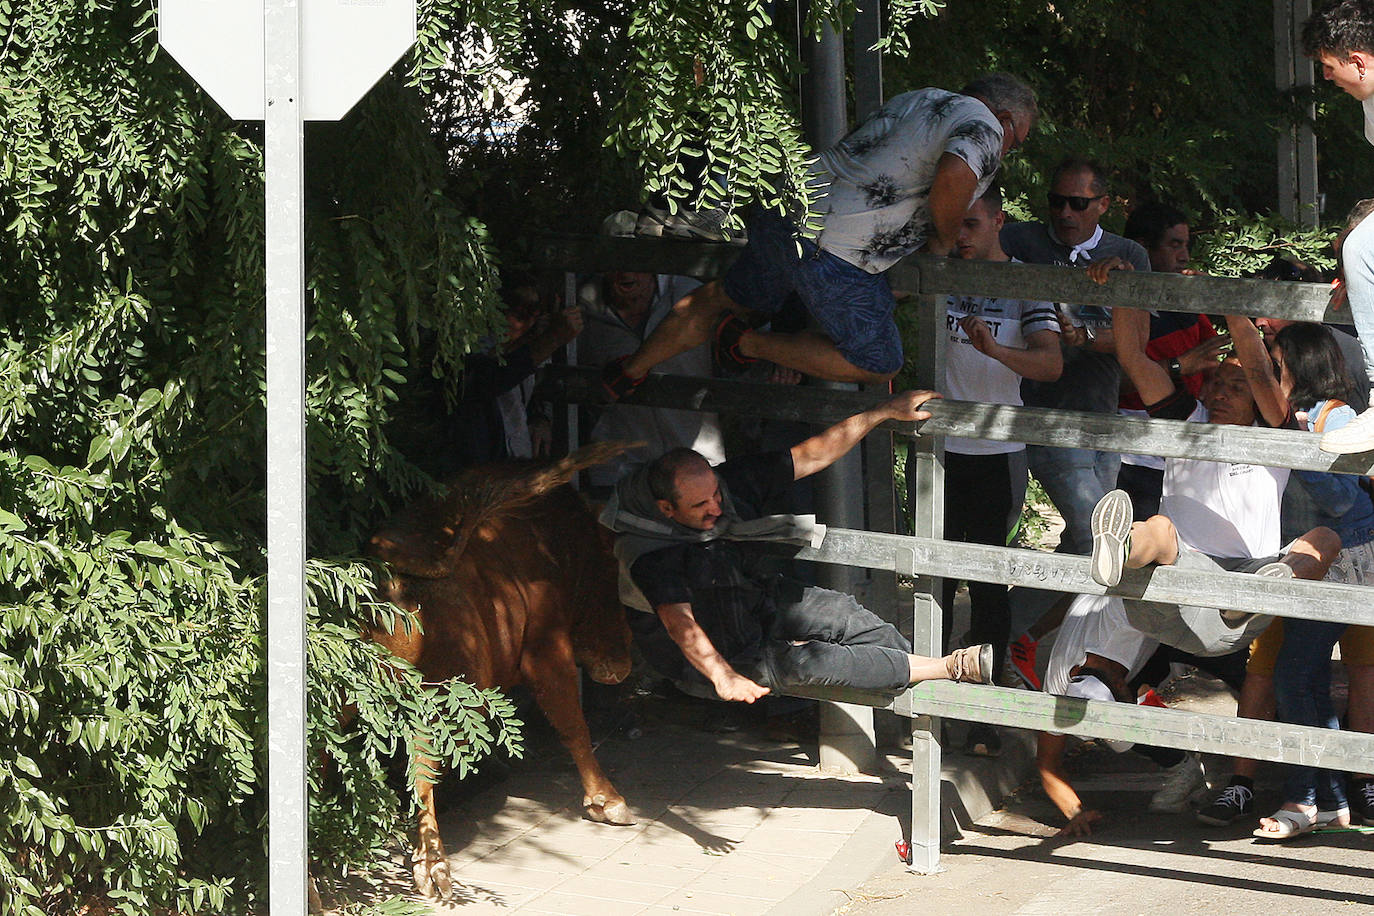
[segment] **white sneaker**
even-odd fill
[[[1283,562],[1277,561],[1263,565],[1252,574],[1257,576],[1269,578],[1280,578],[1293,579],[1294,575],[1292,568]],[[1238,628],[1242,625],[1258,615],[1257,613],[1232,610],[1223,610],[1219,613],[1227,625],[1233,628]]]
[[[1374,407],[1371,407],[1340,428],[1324,433],[1320,442],[1320,449],[1328,453],[1341,454],[1359,453],[1374,450]]]
[[[1184,760],[1165,771],[1166,780],[1164,786],[1153,795],[1149,804],[1149,811],[1159,813],[1185,813],[1188,809],[1188,803],[1192,796],[1206,787],[1205,773],[1199,755],[1195,753],[1188,753]]]
[[[1113,490],[1102,497],[1095,506],[1090,519],[1092,542],[1090,574],[1096,583],[1108,587],[1116,586],[1120,582],[1130,550],[1130,537],[1132,529],[1133,509],[1130,496],[1122,490]]]

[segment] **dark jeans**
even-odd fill
[[[790,686],[839,686],[899,692],[907,688],[910,678],[910,645],[893,626],[865,608],[849,594],[784,580],[777,593],[777,608],[759,658],[754,664],[743,663],[739,670],[762,685],[784,692]]]
[[[1134,521],[1144,521],[1153,516],[1158,514],[1162,492],[1163,470],[1122,462],[1117,477],[1117,488],[1124,490],[1131,497]]]
[[[852,596],[779,577],[774,593],[775,610],[766,618],[766,635],[760,644],[726,659],[741,674],[782,693],[790,686],[839,686],[899,692],[908,687],[910,645],[893,626],[860,605]],[[637,647],[651,667],[664,676],[699,687],[710,687],[708,680],[688,663],[656,615],[630,610],[626,612]]]
[[[1025,472],[1024,453],[977,455],[946,453],[944,540],[1006,547],[1014,507],[1013,465],[1020,473],[1019,490],[1024,498]],[[969,580],[968,584],[971,610],[969,644],[991,643],[994,648],[996,672],[1000,673],[1010,633],[1010,617],[1007,585]],[[955,579],[945,579],[942,600],[944,645],[947,652],[952,637],[954,596],[957,583]]]
[[[1331,664],[1332,649],[1348,625],[1286,617],[1284,621],[1284,641],[1275,664],[1274,682],[1279,720],[1291,724],[1335,729],[1339,728],[1330,696]],[[1290,764],[1284,788],[1284,801],[1307,805],[1314,804],[1325,811],[1343,808],[1347,804],[1343,774],[1307,765]]]

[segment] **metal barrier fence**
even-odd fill
[[[1371,455],[1334,456],[1321,452],[1313,434],[941,400],[927,404],[933,417],[921,424],[889,422],[880,428],[911,437],[914,472],[907,482],[914,514],[913,537],[831,528],[820,548],[799,550],[800,559],[887,570],[916,577],[913,651],[938,656],[941,644],[940,577],[969,579],[1076,593],[1104,594],[1374,626],[1374,607],[1365,588],[1318,582],[1262,578],[1236,573],[1201,573],[1169,567],[1128,571],[1120,585],[1107,590],[1091,580],[1087,557],[943,541],[943,439],[946,435],[1172,457],[1200,458],[1309,470],[1372,473]],[[841,689],[791,691],[800,695],[889,708],[913,720],[912,870],[935,871],[939,860],[940,717],[1142,743],[1270,761],[1363,771],[1374,758],[1374,735],[1054,696],[1017,689],[930,682],[917,685],[890,703],[886,697]],[[916,256],[888,271],[894,290],[916,293],[919,312],[918,386],[939,390],[944,375],[945,297],[951,293],[1062,301],[1079,304],[1329,321],[1345,317],[1327,309],[1328,289],[1323,285],[1123,272],[1098,287],[1081,271],[1049,266],[963,261]],[[836,422],[879,401],[876,395],[680,377],[654,377],[637,389],[634,403],[820,423]],[[542,266],[569,271],[638,270],[709,278],[721,274],[738,252],[728,246],[635,239],[550,239],[542,249]],[[569,402],[592,401],[597,372],[564,369],[555,376]]]

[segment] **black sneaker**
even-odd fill
[[[712,331],[712,351],[714,364],[719,368],[731,373],[738,373],[759,362],[759,358],[746,356],[739,351],[741,337],[752,329],[744,320],[729,310],[724,310],[716,322]]]
[[[1002,742],[999,734],[993,726],[980,723],[976,723],[971,725],[964,743],[964,754],[972,756],[995,757],[1000,756],[1002,750]]]
[[[625,396],[634,392],[643,382],[647,378],[647,374],[637,379],[630,376],[624,372],[623,365],[630,357],[626,355],[608,361],[603,368],[601,378],[600,393],[603,400],[608,403],[615,403]]]
[[[1349,804],[1352,815],[1363,820],[1364,824],[1374,826],[1374,778],[1368,777],[1353,777],[1350,784]]]
[[[1199,822],[1215,826],[1226,826],[1232,824],[1236,819],[1253,813],[1254,792],[1243,785],[1233,784],[1227,786],[1211,803],[1197,812],[1196,817]]]

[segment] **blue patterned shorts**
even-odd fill
[[[900,336],[893,317],[896,303],[885,275],[868,273],[823,250],[810,241],[794,239],[794,224],[771,210],[755,209],[748,222],[748,242],[743,252],[721,281],[723,290],[732,300],[751,310],[771,314],[778,312],[793,292],[854,367],[882,375],[899,370],[904,362]]]

